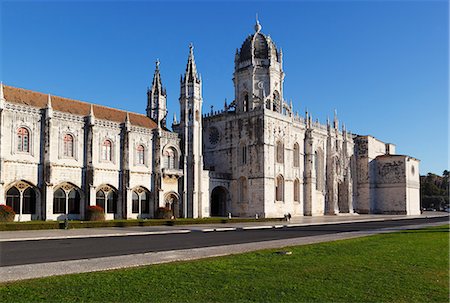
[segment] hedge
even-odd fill
[[[182,225],[205,224],[232,223],[255,222],[282,221],[282,218],[262,218],[258,219],[250,218],[234,218],[230,219],[226,218],[206,218],[202,219],[183,218],[179,219],[168,220],[160,219],[136,220],[124,220],[96,221],[69,221],[69,228],[91,228],[114,227],[150,226],[167,226]],[[54,229],[64,229],[64,221],[29,221],[27,222],[0,222],[0,231],[31,230]]]

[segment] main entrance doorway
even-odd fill
[[[211,195],[211,200],[210,215],[213,217],[223,217],[227,216],[227,211],[228,191],[223,187],[219,186],[219,187],[214,188]]]

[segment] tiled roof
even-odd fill
[[[46,94],[29,90],[3,85],[4,97],[8,102],[42,108],[47,107],[48,94]],[[65,98],[51,95],[51,103],[54,110],[81,116],[88,116],[90,112],[91,103],[84,102]],[[116,109],[94,104],[92,104],[94,115],[96,119],[107,120],[121,123],[125,122],[127,112],[125,111]],[[157,127],[157,125],[153,120],[142,114],[134,113],[129,112],[130,123],[133,125],[152,129]]]

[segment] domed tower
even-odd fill
[[[235,88],[235,93],[236,113],[244,112],[263,107],[282,113],[283,89],[284,74],[282,66],[282,50],[278,49],[270,37],[261,33],[261,26],[258,20],[256,20],[254,35],[249,35],[243,43],[240,49],[236,49],[235,62],[235,68],[233,80]]]

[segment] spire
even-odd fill
[[[193,51],[194,47],[192,43],[190,43],[189,46],[189,54],[187,66],[184,80],[188,82],[193,82],[194,80],[198,80],[199,78],[197,71],[194,57],[194,53]]]
[[[151,90],[155,93],[158,94],[166,95],[165,89],[163,88],[159,69],[160,63],[159,59],[157,59],[155,63],[155,70],[153,78]]]
[[[259,22],[258,18],[258,14],[256,14],[256,17],[255,30],[256,33],[260,32],[262,28],[261,24]]]
[[[336,129],[338,129],[338,120],[337,115],[337,111],[335,108],[334,113],[334,118],[333,127]]]

